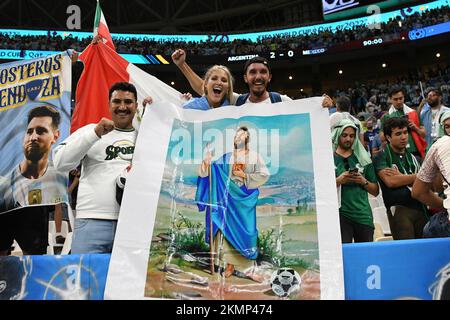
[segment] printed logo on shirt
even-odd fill
[[[117,158],[118,157],[124,160],[126,160],[130,161],[132,158],[134,151],[134,143],[128,140],[120,140],[111,145],[108,146],[105,151],[107,156],[104,160],[112,160]]]
[[[30,205],[41,204],[42,202],[42,191],[39,189],[33,189],[35,190],[30,190],[28,194],[28,202]]]

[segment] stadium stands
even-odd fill
[[[401,34],[413,29],[417,29],[449,21],[450,9],[447,5],[438,9],[424,10],[422,14],[416,13],[407,17],[398,16],[386,23],[382,23],[380,28],[370,28],[366,25],[362,26],[356,26],[351,29],[333,32],[329,29],[310,34],[293,37],[289,36],[267,36],[255,42],[247,40],[235,40],[231,42],[214,41],[214,39],[198,43],[193,42],[167,41],[143,41],[135,39],[126,40],[114,39],[117,52],[122,53],[147,54],[161,54],[170,55],[177,48],[182,47],[191,55],[205,55],[261,54],[279,50],[286,50],[328,48],[344,44],[350,41],[368,39],[382,35],[392,39],[400,38]],[[81,52],[90,42],[90,38],[81,40],[70,35],[66,37],[54,36],[50,30],[47,36],[11,36],[1,33],[0,49],[40,50],[62,51],[70,48]]]

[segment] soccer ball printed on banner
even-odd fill
[[[272,290],[277,296],[282,297],[287,297],[300,289],[301,281],[300,274],[299,276],[298,272],[291,268],[281,268],[273,272],[270,282]]]

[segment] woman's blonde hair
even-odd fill
[[[231,104],[231,100],[233,95],[233,82],[234,80],[229,69],[225,66],[221,65],[215,65],[211,67],[206,71],[204,78],[203,88],[205,96],[207,96],[208,92],[207,94],[206,84],[214,71],[221,70],[225,72],[227,76],[228,80],[228,89],[226,94],[225,97]]]

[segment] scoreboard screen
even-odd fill
[[[380,2],[380,0],[322,0],[323,6],[323,14],[325,15],[336,12],[346,10],[352,8],[370,5],[373,4]]]
[[[425,2],[425,1],[418,0],[352,0],[322,0],[323,11],[323,15],[325,20],[340,20],[347,19],[353,16],[361,16],[366,14],[367,8],[371,5],[377,5],[383,12],[392,8],[404,8],[411,5]]]

